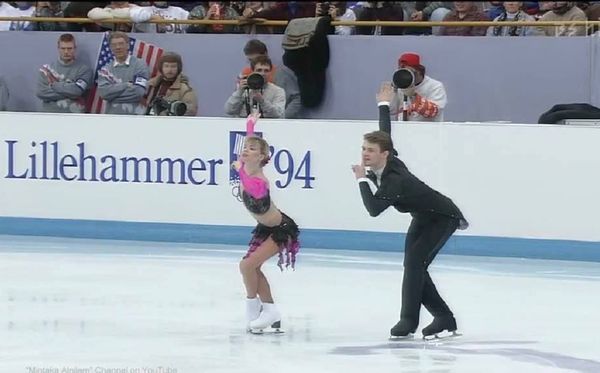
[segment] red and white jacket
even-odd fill
[[[409,108],[408,111],[408,121],[427,121],[438,122],[443,121],[443,112],[447,102],[447,97],[444,85],[440,82],[427,76],[425,76],[422,82],[415,87],[416,95],[408,99]],[[392,121],[402,120],[402,109],[404,97],[399,89],[390,104],[390,117]]]

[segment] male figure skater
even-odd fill
[[[433,322],[422,330],[424,338],[439,337],[439,333],[446,331],[456,335],[457,326],[453,313],[438,292],[428,272],[428,268],[434,258],[456,229],[466,229],[468,224],[458,207],[447,197],[431,188],[411,173],[403,162],[395,156],[391,134],[391,126],[389,112],[389,103],[393,96],[393,89],[390,83],[384,83],[377,95],[379,110],[379,124],[380,130],[365,134],[362,149],[362,164],[351,166],[358,182],[363,203],[371,216],[375,217],[391,206],[402,212],[409,212],[413,218],[407,233],[405,243],[404,270],[402,286],[402,302],[400,320],[391,330],[391,339],[412,338],[418,326],[421,303],[434,317]],[[377,189],[374,194],[369,184],[369,179],[376,185]],[[370,171],[366,174],[365,167],[371,167]]]

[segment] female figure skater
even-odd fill
[[[269,160],[269,145],[264,139],[254,136],[254,127],[261,114],[253,113],[247,117],[247,133],[242,153],[238,161],[233,162],[232,167],[239,173],[240,181],[240,190],[243,203],[252,216],[256,219],[258,224],[254,230],[249,249],[239,264],[247,294],[246,305],[247,331],[261,333],[270,326],[278,332],[281,324],[281,315],[274,303],[268,281],[261,269],[262,264],[271,257],[277,254],[279,258],[278,265],[282,271],[284,265],[294,267],[296,256],[299,250],[299,230],[297,224],[288,216],[279,210],[271,200],[269,192],[269,182],[263,172],[263,168]]]

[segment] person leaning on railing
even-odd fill
[[[356,15],[354,11],[346,6],[346,2],[316,2],[315,17],[328,16],[334,21],[356,21]],[[330,33],[340,35],[351,35],[355,33],[355,26],[339,26],[331,27]]]
[[[356,15],[357,21],[404,21],[404,12],[401,6],[392,2],[380,2],[363,2],[362,6],[354,8]],[[375,26],[356,26],[355,28],[356,34],[363,35],[399,35],[403,34],[403,27]]]
[[[533,17],[521,10],[522,2],[504,2],[503,7],[504,11],[494,19],[494,22],[498,22],[498,26],[490,26],[487,32],[487,36],[529,36],[534,35],[536,31],[535,28],[527,26],[503,26],[502,23],[508,21],[525,21],[532,22],[536,20]]]
[[[296,18],[314,17],[315,2],[248,2],[244,10],[240,19],[246,21],[254,19],[261,19],[274,20],[289,21]],[[257,34],[267,33],[280,34],[284,33],[286,26],[264,26],[251,24],[245,27],[246,33]]]
[[[193,20],[237,20],[241,15],[233,8],[225,4],[225,2],[208,2],[208,9],[203,5],[199,5],[195,7],[190,11],[188,19]],[[190,24],[185,32],[190,33],[213,33],[228,34],[239,33],[240,29],[238,25],[222,24]]]
[[[127,32],[132,32],[133,23],[110,23],[110,19],[130,19],[130,9],[138,7],[138,5],[125,1],[112,1],[105,7],[95,7],[88,12],[87,17],[92,20],[99,21],[104,21],[102,22],[98,22],[98,25],[103,31],[108,30]]]
[[[540,18],[540,21],[587,21],[587,17],[585,13],[575,5],[575,2],[553,2],[552,8]],[[561,25],[562,26],[550,27],[538,27],[537,31],[540,35],[553,36],[586,36],[586,30],[585,26]]]
[[[485,21],[489,21],[487,15],[482,11],[472,2],[461,2],[455,1],[453,7],[454,8],[451,12],[447,14],[443,21],[446,22],[464,22]],[[442,26],[440,33],[441,35],[450,36],[485,36],[487,31],[487,26]]]
[[[152,24],[151,21],[172,20],[184,20],[188,19],[189,12],[182,8],[170,5],[168,1],[154,1],[151,6],[143,6],[131,8],[129,14],[130,17],[134,23],[132,32],[159,33],[183,33],[188,26],[187,24],[180,24],[158,23]]]
[[[34,15],[35,17],[54,18],[64,18],[64,13],[62,7],[61,2],[46,2],[38,1],[36,7]],[[63,31],[67,29],[66,23],[58,22],[34,22],[32,29],[36,31]]]
[[[418,22],[433,21],[437,22],[442,21],[446,14],[450,13],[450,9],[445,6],[445,2],[441,2],[437,1],[433,2],[415,1],[404,1],[400,3],[404,10],[405,20],[413,22]],[[404,35],[420,35],[439,34],[439,26],[434,27],[408,27],[404,28]]]

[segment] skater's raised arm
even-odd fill
[[[255,111],[248,115],[246,123],[246,137],[250,137],[254,136],[254,129],[259,117],[260,117],[260,112]]]
[[[390,105],[390,103],[394,96],[394,91],[391,82],[383,82],[376,96],[377,101],[379,109],[379,130],[387,133],[391,135]]]

